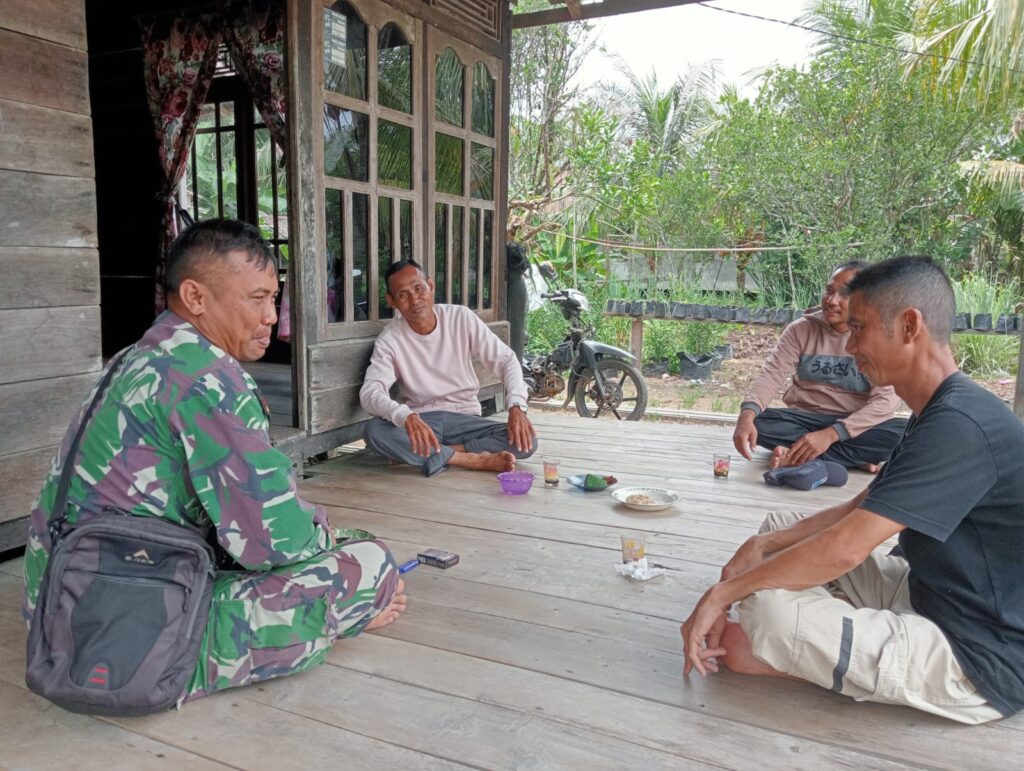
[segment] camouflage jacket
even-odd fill
[[[323,510],[299,499],[290,459],[270,445],[267,416],[253,381],[236,360],[202,336],[195,327],[169,311],[162,313],[138,343],[128,352],[82,437],[67,497],[68,521],[74,523],[80,510],[99,511],[110,505],[134,514],[215,527],[218,544],[246,569],[259,571],[308,559],[328,549],[330,538]],[[30,620],[51,547],[46,523],[54,505],[63,463],[83,414],[95,393],[95,385],[66,433],[32,511],[25,562],[25,593],[23,613]]]

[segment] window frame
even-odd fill
[[[400,243],[400,211],[402,199],[412,204],[412,255],[419,260],[423,258],[422,217],[424,176],[421,138],[423,117],[422,66],[423,22],[375,0],[348,0],[367,27],[367,101],[328,91],[324,86],[323,41],[323,13],[334,5],[334,0],[323,0],[316,7],[318,14],[313,22],[314,126],[321,126],[319,135],[313,137],[314,159],[318,184],[314,202],[316,219],[320,223],[316,233],[318,258],[315,262],[318,292],[316,297],[319,341],[375,336],[390,320],[378,318],[380,301],[378,251],[379,201],[381,197],[392,199],[392,244]],[[325,169],[322,120],[325,105],[369,115],[369,155],[367,182],[328,176]],[[389,24],[399,28],[410,45],[412,115],[380,105],[378,101],[378,43],[380,31]],[[339,190],[342,196],[344,275],[343,321],[328,322],[326,261],[327,257],[325,193],[329,189]],[[407,127],[412,131],[412,175],[410,190],[378,184],[378,123],[382,119]],[[352,197],[355,192],[368,196],[367,229],[367,295],[369,320],[355,320],[352,271],[353,261]]]

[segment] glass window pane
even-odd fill
[[[391,318],[393,314],[385,298],[386,291],[385,274],[394,257],[395,252],[393,242],[393,199],[381,196],[378,200],[378,253],[377,257],[378,277],[378,318]]]
[[[196,168],[196,174],[194,194],[197,198],[197,208],[199,220],[214,218],[219,215],[218,206],[217,134],[196,134],[193,150],[195,154]]]
[[[218,102],[220,125],[221,128],[228,128],[233,127],[235,122],[234,113],[234,105],[233,101]]]
[[[480,210],[473,208],[470,213],[468,253],[468,300],[467,305],[472,308],[477,308],[479,299],[478,290],[479,238]]]
[[[435,302],[447,302],[446,287],[447,239],[447,205],[437,202],[435,210]]]
[[[271,146],[273,150],[275,187],[274,194],[276,201],[277,212],[276,219],[277,237],[283,241],[287,241],[289,237],[288,216],[287,171],[284,161],[284,152],[271,141]]]
[[[412,189],[412,128],[380,118],[378,122],[378,180],[381,184],[404,189]]]
[[[474,66],[473,77],[472,130],[490,137],[494,137],[495,91],[495,80],[491,76],[485,64],[479,62]]]
[[[493,256],[492,249],[493,211],[483,210],[483,246],[481,257],[483,276],[483,308],[488,309],[492,307],[491,288],[491,280]]]
[[[254,130],[255,157],[257,192],[258,226],[263,237],[269,239],[276,238],[274,223],[275,203],[274,177],[273,173],[276,153],[268,131],[264,128]]]
[[[437,119],[452,125],[462,127],[464,123],[464,68],[454,50],[446,47],[437,59],[435,70],[435,113]]]
[[[343,0],[324,10],[323,21],[324,64],[324,89],[362,100],[367,100],[367,27],[348,2]]]
[[[326,238],[327,318],[330,323],[343,321],[345,300],[344,293],[344,241],[343,194],[340,190],[326,189],[325,194],[325,220]]]
[[[463,140],[440,132],[435,132],[435,191],[456,195],[464,195],[464,145]]]
[[[367,320],[369,316],[369,196],[361,193],[352,193],[353,281],[354,320],[359,321]]]
[[[383,106],[412,115],[412,50],[401,31],[395,24],[389,24],[380,31],[378,38],[378,103]]]
[[[412,237],[413,227],[413,215],[412,202],[407,200],[400,200],[400,224],[401,259],[413,259]]]
[[[222,209],[219,216],[236,220],[238,216],[237,191],[237,167],[235,155],[235,136],[233,132],[219,133],[221,149],[221,160]]]
[[[452,275],[451,284],[452,304],[463,304],[464,300],[463,291],[463,240],[464,206],[454,206],[452,212]]]
[[[368,181],[369,137],[369,116],[364,114],[324,104],[324,170],[327,175],[362,181]]]
[[[472,142],[471,149],[470,186],[471,197],[486,200],[493,200],[493,176],[494,154],[493,148]]]
[[[206,103],[201,106],[200,114],[197,126],[197,130],[214,128],[216,124],[216,120],[215,116],[216,106],[214,103]]]

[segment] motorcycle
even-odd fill
[[[645,380],[635,365],[635,357],[622,349],[593,340],[595,333],[593,327],[584,325],[580,315],[590,307],[587,297],[579,290],[557,288],[557,277],[553,266],[545,262],[537,266],[541,275],[556,288],[554,292],[541,292],[539,296],[555,305],[569,324],[569,332],[553,350],[545,354],[523,355],[523,374],[531,400],[548,400],[567,390],[563,408],[575,399],[575,406],[579,416],[597,418],[608,414],[619,420],[640,420],[646,410],[648,394]],[[563,375],[568,370],[568,384]]]

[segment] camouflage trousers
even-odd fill
[[[390,601],[397,587],[398,573],[392,555],[384,544],[375,540],[348,541],[317,558],[263,572],[223,572],[215,580],[212,605],[195,672],[178,704],[229,688],[242,686],[303,671],[322,663],[335,639],[358,635]]]

